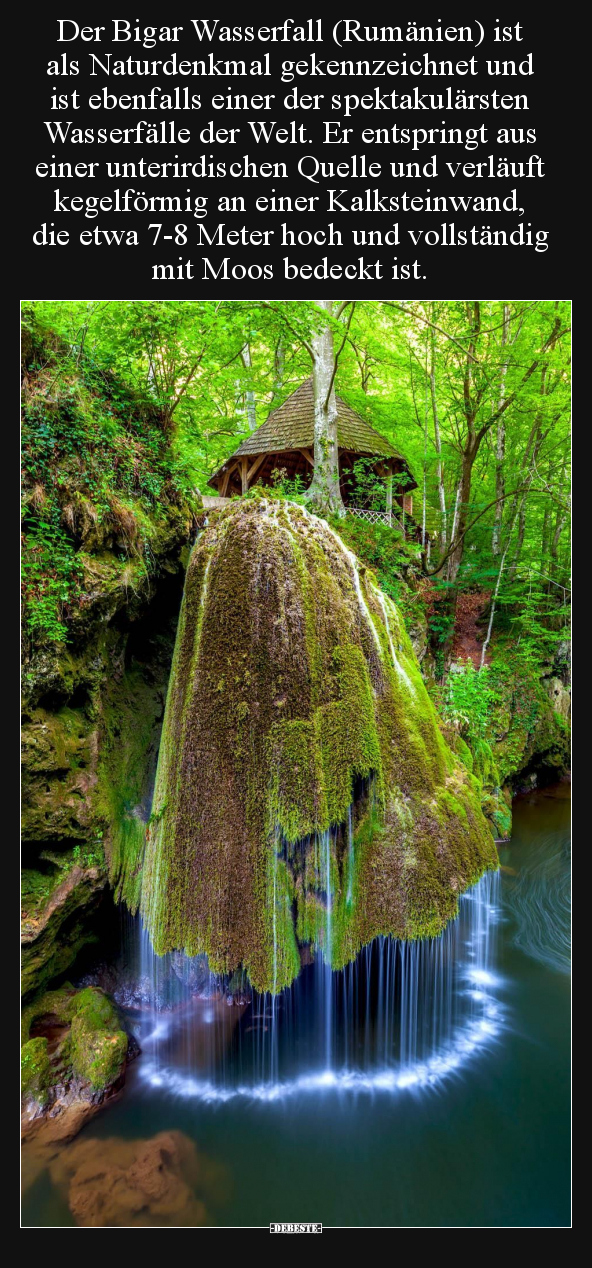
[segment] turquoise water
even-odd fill
[[[327,1226],[567,1226],[570,1221],[570,1166],[569,787],[565,783],[515,802],[513,841],[500,849],[501,881],[464,900],[458,925],[431,949],[410,956],[388,944],[377,945],[349,975],[329,975],[318,966],[306,970],[297,990],[272,1013],[266,1000],[240,1010],[215,1001],[194,1001],[190,1010],[179,1008],[143,1030],[142,1055],[130,1069],[124,1095],[83,1130],[77,1141],[101,1141],[104,1154],[124,1143],[175,1130],[194,1142],[200,1155],[207,1223],[228,1226],[267,1226],[271,1222],[320,1222]],[[29,1226],[74,1224],[65,1190],[43,1169],[23,1195],[23,1223]],[[176,1226],[170,1213],[162,1224]]]

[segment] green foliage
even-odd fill
[[[473,751],[478,741],[484,738],[489,724],[492,708],[500,699],[499,691],[492,681],[492,675],[489,667],[485,666],[481,669],[476,669],[471,661],[467,660],[463,668],[458,663],[452,666],[446,677],[443,692],[443,716],[459,727]]]
[[[442,678],[445,670],[446,658],[455,624],[455,614],[452,602],[451,587],[443,582],[435,584],[430,595],[427,623],[427,632],[434,658],[435,674],[438,679]]]
[[[461,667],[458,663],[451,667],[441,686],[431,692],[445,721],[451,724],[461,738],[455,743],[459,756],[481,781],[484,788],[494,789],[515,778],[527,767],[531,758],[536,754],[542,765],[556,772],[569,766],[569,725],[554,711],[541,676],[544,667],[539,654],[534,654],[528,646],[523,656],[513,643],[500,640],[495,646],[491,665],[476,669],[470,660]],[[497,808],[504,822],[505,811],[501,804]],[[468,745],[469,757],[463,752],[462,743]]]
[[[64,618],[69,605],[79,591],[83,570],[81,561],[77,556],[74,544],[59,524],[58,509],[56,505],[49,510],[49,519],[44,516],[36,519],[26,511],[23,521],[24,545],[22,563],[22,582],[25,611],[25,628],[28,634],[57,642],[64,642],[68,634]]]
[[[406,575],[409,569],[414,569],[417,564],[417,546],[413,543],[406,543],[398,529],[381,522],[373,523],[349,515],[342,519],[331,517],[330,522],[348,547],[366,565],[375,572],[377,580],[382,590],[398,603],[405,616],[407,604],[412,602]]]
[[[305,498],[306,486],[301,476],[297,475],[292,479],[288,478],[285,469],[277,468],[271,472],[271,486],[255,485],[250,488],[246,496],[250,498],[268,498],[283,501],[290,501],[301,505],[305,505]]]
[[[84,551],[111,547],[123,563],[131,557],[151,571],[151,521],[162,516],[167,506],[180,506],[192,485],[188,468],[164,432],[154,403],[118,380],[95,353],[74,357],[72,349],[32,322],[32,339],[23,394],[22,458],[24,503],[23,526],[22,579],[25,632],[34,643],[68,641],[68,616],[85,601]]]
[[[459,509],[471,527],[464,537],[458,584],[494,588],[502,552],[508,545],[499,605],[512,590],[519,606],[529,591],[533,567],[558,607],[569,569],[569,305],[563,301],[448,301],[358,301],[353,312],[331,321],[337,346],[343,344],[344,322],[353,316],[340,354],[336,387],[341,396],[405,456],[417,481],[415,515],[421,520],[424,481],[426,526],[434,541],[430,568],[438,564],[437,536],[446,529],[448,549],[461,467],[469,425],[484,433],[472,466],[469,504]],[[34,335],[38,322],[59,332],[65,369],[51,367],[51,382],[67,390],[69,371],[82,372],[94,392],[106,385],[117,421],[127,390],[165,436],[180,467],[178,479],[204,487],[210,475],[251,431],[310,374],[309,345],[322,319],[315,301],[33,301],[24,312],[24,322]],[[505,400],[503,477],[505,497],[501,505],[500,552],[493,554],[494,501],[498,495],[497,426],[502,368]],[[365,458],[356,467],[361,492],[372,506],[383,505],[383,489]],[[47,353],[35,346],[33,360],[42,374],[47,366]],[[425,369],[432,370],[439,441],[437,445],[430,383]],[[300,489],[279,489],[280,496],[299,499]],[[146,486],[158,498],[158,479]],[[478,340],[472,361],[467,354],[474,338]],[[109,403],[102,426],[109,426]]]
[[[386,507],[386,490],[385,481],[376,474],[372,460],[360,457],[353,465],[353,475],[348,477],[347,481],[355,492],[355,503],[359,506],[378,511],[384,511]]]

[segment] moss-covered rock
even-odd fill
[[[69,1025],[75,1004],[76,992],[69,982],[56,990],[43,992],[35,996],[21,1011],[21,1044],[25,1044],[29,1039],[31,1029],[40,1018],[51,1018],[63,1025]]]
[[[58,990],[40,993],[22,1011],[21,1081],[25,1131],[45,1113],[55,1119],[62,1115],[79,1128],[93,1110],[122,1083],[128,1054],[128,1036],[122,1027],[117,1009],[101,989],[93,988],[76,991],[68,984]]]
[[[480,784],[446,746],[399,612],[330,526],[295,505],[255,499],[226,508],[202,536],[190,559],[172,669],[153,806],[142,873],[141,909],[158,954],[174,948],[208,955],[213,971],[231,972],[242,964],[256,988],[278,990],[292,981],[300,969],[299,943],[319,942],[334,968],[344,964],[379,933],[408,938],[436,935],[457,911],[459,893],[498,861],[491,835],[480,809]],[[135,842],[130,854],[130,869],[138,875],[141,867]]]
[[[21,1093],[24,1098],[31,1098],[41,1105],[45,1104],[48,1098],[48,1092],[51,1082],[51,1068],[48,1053],[48,1040],[42,1036],[27,1041],[21,1049]]]
[[[492,711],[488,732],[493,756],[499,775],[499,782],[517,787],[529,772],[542,772],[547,780],[559,777],[570,768],[570,728],[566,715],[567,703],[562,699],[563,712],[559,712],[554,706],[557,701],[553,688],[554,679],[539,679],[534,671],[522,666],[518,674],[504,663],[502,647],[499,663],[496,667],[499,699]]]
[[[121,1027],[116,1009],[106,995],[97,988],[89,987],[77,994],[71,1016],[70,1050],[73,1072],[81,1078],[87,1080],[93,1090],[105,1089],[114,1083],[122,1073],[128,1048],[128,1037]]]

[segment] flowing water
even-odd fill
[[[320,946],[292,989],[231,1006],[217,994],[202,962],[178,956],[155,957],[139,924],[129,921],[127,955],[151,1005],[129,1016],[143,1053],[129,1069],[123,1097],[89,1125],[76,1140],[93,1140],[108,1153],[120,1141],[147,1140],[164,1131],[181,1131],[226,1181],[207,1204],[206,1222],[229,1226],[264,1226],[273,1221],[317,1221],[329,1226],[563,1226],[569,1224],[569,788],[563,784],[515,802],[513,842],[500,848],[501,873],[488,875],[461,899],[459,918],[436,940],[414,944],[379,938],[342,972],[330,972]],[[23,1222],[32,1226],[74,1223],[63,1193],[43,1168],[24,1195]],[[329,835],[319,839],[319,864],[326,883],[324,945],[331,944],[331,856]]]

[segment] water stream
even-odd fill
[[[325,879],[326,920],[314,957],[291,989],[230,1007],[217,992],[204,964],[179,956],[155,957],[139,925],[129,923],[127,953],[143,983],[144,1007],[129,1015],[143,1052],[130,1068],[124,1096],[80,1134],[101,1141],[147,1138],[170,1128],[182,1132],[223,1169],[230,1181],[218,1208],[208,1211],[208,1222],[234,1226],[267,1225],[270,1221],[317,1220],[329,1226],[561,1226],[569,1223],[569,992],[566,909],[569,893],[569,803],[566,784],[515,802],[514,839],[501,849],[502,873],[487,875],[461,899],[459,916],[438,939],[414,944],[379,938],[342,972],[331,972],[322,953],[331,936],[331,840],[319,839],[319,867]],[[42,1172],[24,1195],[24,1223],[35,1226],[74,1223],[64,1200]]]

